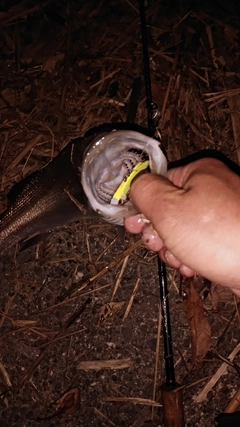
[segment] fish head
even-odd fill
[[[167,160],[160,147],[159,141],[144,134],[136,131],[126,130],[115,130],[95,136],[83,153],[80,172],[81,183],[91,209],[107,222],[118,225],[123,225],[124,218],[139,213],[132,202],[130,195],[130,186],[133,178],[143,171],[147,170],[154,174],[157,174],[165,176],[167,172]]]

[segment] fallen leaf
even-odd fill
[[[191,333],[192,355],[192,364],[195,366],[200,365],[210,346],[211,336],[211,329],[207,319],[204,314],[203,302],[200,296],[195,289],[192,281],[191,280],[190,288],[187,300],[184,309],[189,322]]]
[[[52,56],[48,58],[43,62],[42,67],[42,71],[50,71],[48,72],[54,71],[58,62],[63,60],[64,56],[64,54],[58,54],[53,56]]]
[[[196,291],[201,297],[202,300],[205,300],[211,290],[212,282],[202,276],[198,274],[196,274],[194,278],[195,279],[182,276],[180,276],[179,294],[183,299],[187,299],[187,298],[190,288],[191,283],[192,283]]]
[[[78,387],[75,387],[70,389],[61,396],[57,401],[57,405],[55,410],[54,413],[48,416],[44,417],[38,417],[35,421],[49,420],[55,417],[63,414],[68,415],[73,415],[77,413],[80,407],[80,391]]]
[[[125,303],[124,301],[122,302],[112,302],[104,304],[100,309],[98,315],[98,320],[97,325],[100,326],[107,318],[111,316],[122,308]]]
[[[218,308],[219,303],[225,303],[229,301],[233,301],[234,297],[234,295],[232,291],[229,287],[225,287],[217,284],[214,284],[211,289],[211,299],[212,309],[216,311]]]
[[[58,403],[56,409],[56,413],[59,414],[74,415],[79,410],[80,406],[80,391],[78,387],[76,387],[69,390],[61,396],[61,397],[58,401]]]
[[[4,100],[1,97],[0,102],[0,108],[2,109],[7,108],[6,105],[7,104],[3,101],[5,100],[12,106],[16,101],[16,94],[14,90],[10,88],[6,88],[1,91],[1,94],[4,99]]]

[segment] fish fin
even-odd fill
[[[19,252],[23,252],[25,250],[42,242],[51,232],[50,230],[49,232],[38,234],[35,235],[23,240],[19,242]]]

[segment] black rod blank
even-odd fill
[[[148,45],[146,25],[145,9],[144,0],[139,0],[139,5],[141,25],[142,44],[143,54],[144,75],[145,81],[146,94],[146,98],[148,118],[148,127],[150,131],[155,131],[155,121],[152,113],[155,108],[152,98],[151,82],[150,71],[150,66],[148,49]]]
[[[184,416],[182,390],[178,388],[175,378],[173,353],[172,348],[172,342],[170,318],[166,268],[165,264],[158,256],[158,270],[160,295],[162,310],[162,320],[164,343],[164,351],[166,378],[166,382],[161,387],[161,391],[163,407],[163,413],[164,427],[185,427]],[[156,123],[153,113],[156,107],[152,101],[151,83],[149,61],[146,24],[144,0],[139,0],[142,36],[143,56],[145,80],[148,118],[148,124],[149,130],[154,134],[156,130]]]
[[[169,386],[176,386],[175,374],[174,369],[174,361],[172,347],[172,339],[171,330],[170,315],[169,306],[168,291],[166,270],[166,266],[164,262],[158,257],[158,265],[159,285],[161,302],[162,310],[162,323],[164,343],[164,352],[166,376],[166,384]]]

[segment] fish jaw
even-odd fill
[[[89,203],[94,212],[100,215],[104,220],[113,224],[123,225],[125,217],[133,215],[137,213],[136,207],[132,204],[131,199],[122,205],[112,205],[108,200],[117,188],[117,184],[125,179],[123,164],[128,168],[129,152],[140,151],[144,152],[149,159],[149,164],[150,172],[166,176],[167,170],[167,161],[159,145],[158,141],[143,134],[135,131],[123,130],[118,130],[109,133],[98,135],[91,143],[84,154],[81,169],[81,182]],[[106,197],[102,197],[98,190],[101,184],[106,193]],[[112,188],[115,184],[115,190]]]

